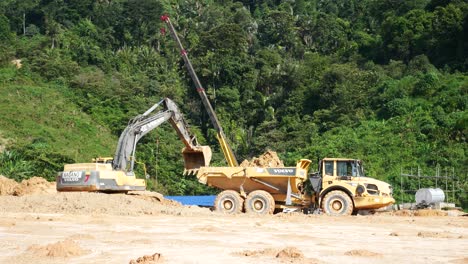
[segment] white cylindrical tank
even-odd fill
[[[439,202],[443,202],[445,199],[445,195],[442,189],[438,188],[422,188],[417,191],[415,195],[416,203],[419,204],[423,203],[428,204],[436,203]]]

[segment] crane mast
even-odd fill
[[[220,123],[217,117],[215,112],[210,103],[206,94],[205,90],[201,84],[188,56],[187,52],[184,48],[181,42],[173,25],[170,20],[169,16],[163,15],[160,19],[168,25],[171,35],[177,44],[186,67],[195,85],[196,90],[201,98],[202,102],[217,133],[217,138],[219,142],[224,155],[227,162],[230,167],[235,167],[239,166],[235,156],[232,149],[228,143]]]

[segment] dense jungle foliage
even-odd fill
[[[159,18],[163,14],[170,15],[215,109],[239,161],[258,155],[268,149],[276,150],[290,167],[300,158],[315,160],[325,157],[341,157],[360,158],[365,162],[367,174],[393,183],[400,201],[400,171],[420,166],[426,174],[433,174],[436,167],[447,168],[460,178],[457,184],[459,202],[466,203],[468,190],[466,149],[468,88],[468,2],[461,0],[286,0],[241,1],[184,0],[1,0],[0,5],[0,141],[0,173],[18,180],[39,174],[52,179],[65,163],[86,161],[95,156],[112,156],[118,137],[130,118],[144,111],[163,97],[169,97],[176,101],[202,143],[209,144],[214,150],[214,165],[225,165],[214,131],[172,38],[161,29],[165,27]],[[138,148],[138,160],[145,163],[151,176],[150,187],[166,194],[196,194],[212,192],[193,178],[182,176],[181,143],[169,125],[165,125],[146,137]],[[417,189],[417,182],[405,179],[404,189]],[[10,62],[21,58],[22,68],[16,69]]]

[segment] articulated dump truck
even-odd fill
[[[325,158],[319,162],[319,172],[308,174],[310,161],[304,158],[298,161],[295,167],[268,168],[252,167],[201,167],[197,174],[198,180],[202,183],[219,188],[223,190],[216,198],[214,206],[216,211],[227,213],[239,213],[244,211],[248,213],[269,214],[280,210],[284,211],[295,210],[310,213],[320,208],[326,213],[332,215],[349,215],[359,210],[376,209],[387,206],[395,202],[392,196],[392,187],[387,183],[365,176],[361,161],[352,159]]]
[[[394,203],[392,196],[392,189],[389,184],[365,176],[361,161],[352,159],[343,159],[325,158],[319,162],[318,173],[308,174],[311,161],[306,159],[299,160],[295,167],[268,168],[256,167],[243,167],[239,165],[222,129],[221,125],[211,105],[200,81],[169,17],[165,15],[160,19],[167,24],[171,35],[176,43],[186,67],[211,121],[217,133],[217,138],[227,163],[229,167],[213,167],[203,166],[189,172],[195,174],[200,182],[224,190],[217,196],[214,206],[215,210],[224,213],[235,213],[244,212],[262,214],[270,214],[277,210],[301,210],[305,212],[315,211],[320,208],[329,215],[348,215],[364,209],[377,209]],[[308,184],[312,188],[305,188]]]

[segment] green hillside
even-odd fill
[[[81,111],[77,106],[68,90],[63,86],[32,81],[22,76],[14,67],[0,68],[0,133],[4,142],[14,149],[13,152],[21,152],[17,155],[26,155],[23,159],[28,159],[56,169],[62,166],[59,162],[68,161],[89,162],[93,157],[102,156],[112,156],[117,138],[111,134],[109,129],[100,125],[89,116]]]

